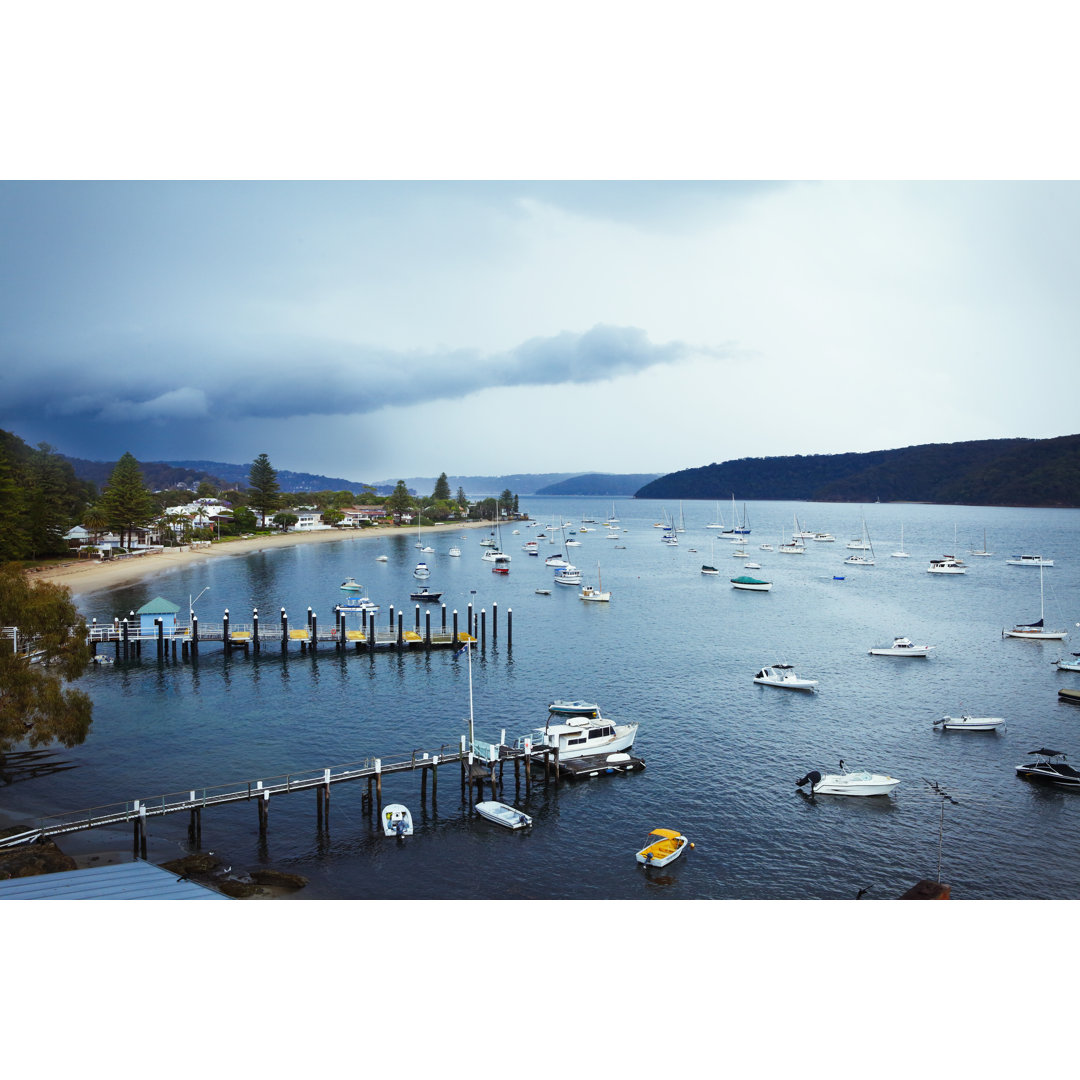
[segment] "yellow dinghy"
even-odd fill
[[[646,866],[665,866],[680,856],[686,847],[695,847],[685,836],[674,830],[659,828],[654,830],[647,836],[645,846],[636,855],[637,861]]]

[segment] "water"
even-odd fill
[[[301,898],[766,899],[894,897],[937,873],[941,803],[923,779],[944,786],[960,803],[945,808],[940,874],[956,898],[1072,898],[1080,894],[1080,794],[1046,789],[1016,779],[1014,766],[1041,745],[1080,755],[1080,709],[1057,702],[1057,688],[1080,683],[1050,664],[1080,646],[1079,511],[889,505],[750,503],[746,551],[775,585],[768,594],[735,591],[728,580],[743,570],[729,539],[703,527],[714,517],[714,503],[686,503],[679,547],[665,546],[653,524],[679,506],[619,499],[620,540],[612,543],[600,525],[569,550],[586,583],[595,583],[598,562],[611,605],[584,604],[574,588],[553,585],[545,562],[520,550],[537,529],[503,530],[503,547],[513,558],[509,576],[492,575],[476,530],[425,534],[435,553],[419,556],[412,531],[205,561],[131,586],[78,597],[87,617],[121,617],[159,594],[182,607],[209,585],[195,608],[205,622],[248,621],[254,606],[271,634],[283,605],[296,626],[311,605],[325,625],[350,574],[386,612],[392,602],[413,623],[412,568],[421,556],[433,569],[428,584],[464,622],[466,605],[499,609],[499,639],[473,655],[472,682],[477,737],[517,736],[542,723],[552,698],[595,699],[610,718],[641,723],[634,751],[648,762],[642,773],[516,790],[510,769],[502,797],[534,816],[533,830],[514,833],[479,819],[462,803],[457,765],[440,772],[438,803],[421,806],[419,774],[385,779],[383,798],[411,806],[417,833],[402,844],[384,838],[360,806],[366,783],[333,786],[330,831],[318,833],[314,793],[273,799],[265,843],[249,803],[205,811],[202,840],[239,870],[268,864],[311,879]],[[84,746],[54,756],[77,766],[9,786],[4,809],[33,816],[458,743],[469,709],[468,664],[448,651],[304,656],[270,647],[256,658],[206,645],[196,666],[145,652],[141,662],[94,667],[82,682],[95,701],[94,727]],[[810,770],[834,771],[840,760],[902,779],[889,799],[806,798],[793,782]],[[1006,566],[1006,556],[1022,551],[1056,559],[1045,573],[1047,623],[1072,630],[1065,644],[1003,640],[1001,628],[1038,618],[1038,569]],[[681,828],[697,847],[664,871],[642,872],[632,855],[657,825]],[[527,498],[521,507],[540,521],[607,517],[611,499]],[[752,684],[757,668],[779,660],[820,681],[818,694],[804,695]],[[187,852],[185,814],[149,822],[150,858],[162,862]],[[778,546],[797,514],[802,526],[835,534],[834,544],[808,543],[805,556],[760,551],[760,543]],[[1004,733],[942,733],[932,720],[956,712],[1006,717]],[[929,661],[869,657],[868,649],[900,635],[936,646]],[[845,567],[846,541],[861,534],[863,517],[877,558],[873,568]],[[955,552],[970,566],[963,577],[929,575],[929,558]],[[130,847],[130,832],[65,839],[63,847]],[[513,650],[505,646],[506,610],[513,609]],[[902,523],[909,560],[894,559]],[[984,528],[993,558],[967,556],[982,545]],[[720,567],[718,578],[699,574],[703,561]]]

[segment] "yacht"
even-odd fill
[[[520,750],[527,739],[532,749],[558,748],[560,760],[628,751],[632,747],[638,728],[638,723],[620,724],[602,717],[598,706],[592,703],[555,701],[550,705],[548,718],[544,727],[518,739],[516,745]]]
[[[962,574],[966,573],[966,566],[960,561],[951,556],[947,556],[937,559],[931,559],[927,572],[938,574]]]
[[[1046,559],[1039,555],[1014,555],[1006,559],[1006,564],[1011,565],[1054,566],[1053,559]]]
[[[563,585],[571,585],[576,586],[582,583],[580,570],[571,564],[566,564],[558,570],[553,579],[555,583]]]
[[[894,639],[892,646],[869,649],[869,655],[915,657],[928,657],[929,651],[934,647],[929,645],[915,645],[906,637],[899,637]]]

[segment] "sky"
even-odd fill
[[[373,482],[400,477],[528,472],[666,472],[744,457],[852,452],[985,438],[1058,436],[1079,430],[1069,395],[1055,392],[1076,370],[1080,323],[1080,183],[981,162],[971,171],[930,125],[921,140],[941,149],[932,168],[880,152],[884,142],[867,126],[855,157],[846,124],[814,154],[800,141],[788,161],[773,151],[717,160],[665,151],[663,122],[631,128],[611,118],[606,168],[601,148],[568,166],[566,152],[586,144],[580,126],[527,152],[508,134],[508,161],[492,152],[490,117],[443,162],[430,141],[420,153],[401,124],[389,160],[348,164],[313,152],[302,161],[253,153],[247,168],[224,145],[239,135],[228,112],[191,160],[163,151],[157,111],[137,144],[127,115],[103,150],[57,158],[41,123],[22,158],[9,150],[0,177],[0,427],[78,458],[249,462],[264,451],[276,467]],[[429,91],[404,103],[407,118],[430,112],[425,133],[432,138],[452,109]],[[43,103],[44,117],[74,133],[71,95]],[[768,116],[810,111],[803,97],[768,98],[758,86]],[[583,97],[567,104],[546,88],[549,109],[590,113]],[[452,85],[445,94],[467,101],[476,87]],[[256,143],[265,130],[248,122],[240,130]],[[912,109],[934,107],[910,87]],[[970,144],[985,130],[967,125]]]

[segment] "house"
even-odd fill
[[[157,636],[157,620],[161,619],[164,637],[169,640],[184,630],[178,630],[176,623],[176,615],[181,610],[178,606],[160,597],[156,597],[140,608],[135,613],[139,620],[139,634],[141,638]]]
[[[359,527],[365,524],[370,524],[386,520],[387,516],[384,506],[378,505],[373,506],[355,506],[342,509],[343,516],[341,524],[346,527]]]

